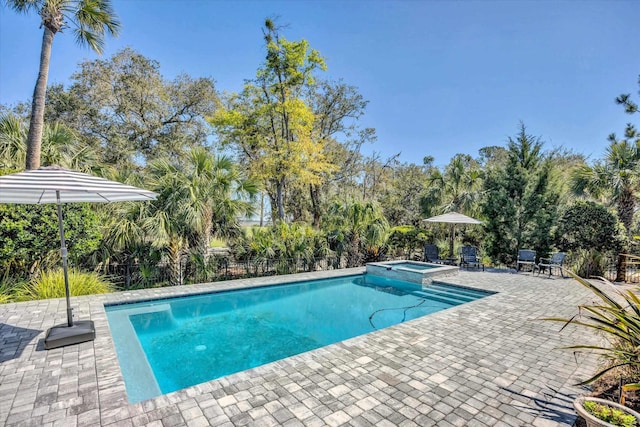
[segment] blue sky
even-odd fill
[[[563,147],[596,159],[603,157],[610,132],[622,133],[627,122],[639,124],[638,117],[629,116],[612,100],[621,93],[630,93],[639,102],[637,79],[640,72],[640,1],[356,1],[292,1],[112,0],[123,26],[119,38],[106,40],[105,58],[127,45],[161,64],[161,72],[170,79],[183,72],[195,77],[213,77],[220,91],[240,91],[244,80],[253,78],[264,57],[261,27],[265,17],[279,17],[278,22],[289,26],[282,33],[290,40],[306,39],[327,58],[328,70],[323,75],[357,87],[369,104],[361,126],[377,128],[378,141],[365,149],[367,153],[375,151],[386,157],[401,151],[401,161],[420,163],[424,155],[434,156],[438,165],[446,164],[456,152],[477,156],[479,147],[505,144],[508,137],[516,134],[520,120],[526,124],[529,133],[541,137],[547,149]],[[5,7],[0,7],[0,103],[11,104],[31,98],[37,72],[41,39],[38,16],[18,15]],[[71,32],[55,36],[48,83],[66,83],[81,60],[98,58],[93,52],[75,45]]]

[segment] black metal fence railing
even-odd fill
[[[582,277],[602,277],[613,282],[636,283],[640,283],[640,263],[631,262],[625,257],[620,255],[594,256],[590,254],[585,254],[581,255],[572,255],[567,258],[567,267]]]
[[[244,278],[290,274],[317,271],[341,269],[365,265],[363,260],[344,257],[332,257],[313,259],[256,259],[236,261],[225,258],[212,257],[205,265],[192,262],[187,258],[183,258],[179,267],[161,264],[152,267],[139,264],[114,264],[105,266],[104,271],[112,282],[118,286],[125,289],[155,287],[184,284],[202,283]]]
[[[340,269],[366,265],[365,260],[361,258],[333,257],[306,259],[253,259],[238,261],[225,257],[213,257],[209,259],[206,265],[195,262],[186,257],[182,259],[179,268],[164,264],[149,266],[139,264],[119,265],[108,265],[104,270],[112,282],[124,289],[130,289],[212,282],[235,279]],[[571,254],[565,261],[564,267],[583,277],[601,276],[611,281],[620,280],[616,256],[599,257]],[[623,282],[630,283],[640,283],[640,263],[625,263]],[[386,261],[396,258],[387,256]],[[501,266],[493,266],[500,270]],[[511,267],[502,266],[507,269]]]

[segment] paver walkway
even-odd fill
[[[588,292],[572,279],[533,277],[529,274],[463,271],[445,281],[499,292],[494,295],[386,329],[133,405],[129,404],[106,319],[103,303],[205,291],[214,289],[261,285],[274,282],[276,278],[261,278],[220,283],[72,298],[75,317],[95,320],[97,331],[96,341],[45,351],[42,342],[47,328],[65,321],[64,299],[0,305],[0,425],[107,426],[326,426],[572,426],[575,417],[571,404],[574,395],[583,391],[571,385],[594,371],[594,357],[578,356],[557,347],[585,342],[584,332],[570,327],[559,333],[560,324],[536,320],[545,316],[571,316],[578,305],[592,299]],[[344,274],[345,270],[285,277],[296,280]]]

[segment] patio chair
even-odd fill
[[[445,261],[439,258],[439,250],[437,246],[433,244],[425,244],[424,249],[424,261],[432,263],[443,264]]]
[[[476,248],[472,246],[465,246],[461,248],[460,267],[475,267],[480,268],[480,266],[484,272],[484,265],[478,255],[478,252]]]
[[[560,252],[556,253],[553,253],[550,258],[540,258],[536,268],[539,274],[543,271],[548,268],[549,272],[549,278],[552,274],[552,269],[555,268],[559,270],[562,277],[564,278],[563,269],[563,265],[566,255],[565,253]]]
[[[518,273],[523,266],[529,266],[532,272],[533,272],[536,265],[535,262],[536,254],[536,250],[523,249],[519,249],[518,253],[516,265],[516,270]]]

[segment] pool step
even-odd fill
[[[445,291],[452,294],[469,296],[475,299],[484,297],[492,294],[489,292],[454,286],[439,284],[434,282],[426,287],[433,290]]]
[[[477,297],[473,297],[466,295],[462,295],[446,291],[439,290],[426,288],[422,292],[432,295],[438,296],[455,300],[463,302],[469,302],[478,299]]]
[[[166,309],[147,312],[143,312],[138,314],[130,314],[129,319],[135,330],[139,334],[160,332],[177,327],[177,323],[172,313],[171,307],[167,303]]]
[[[472,300],[464,299],[450,295],[446,295],[439,293],[432,292],[427,289],[425,290],[412,292],[413,295],[424,298],[430,300],[452,305],[458,305],[463,304]]]
[[[483,291],[453,286],[435,282],[422,288],[423,290],[411,292],[415,295],[451,304],[461,304],[473,301],[491,294]]]

